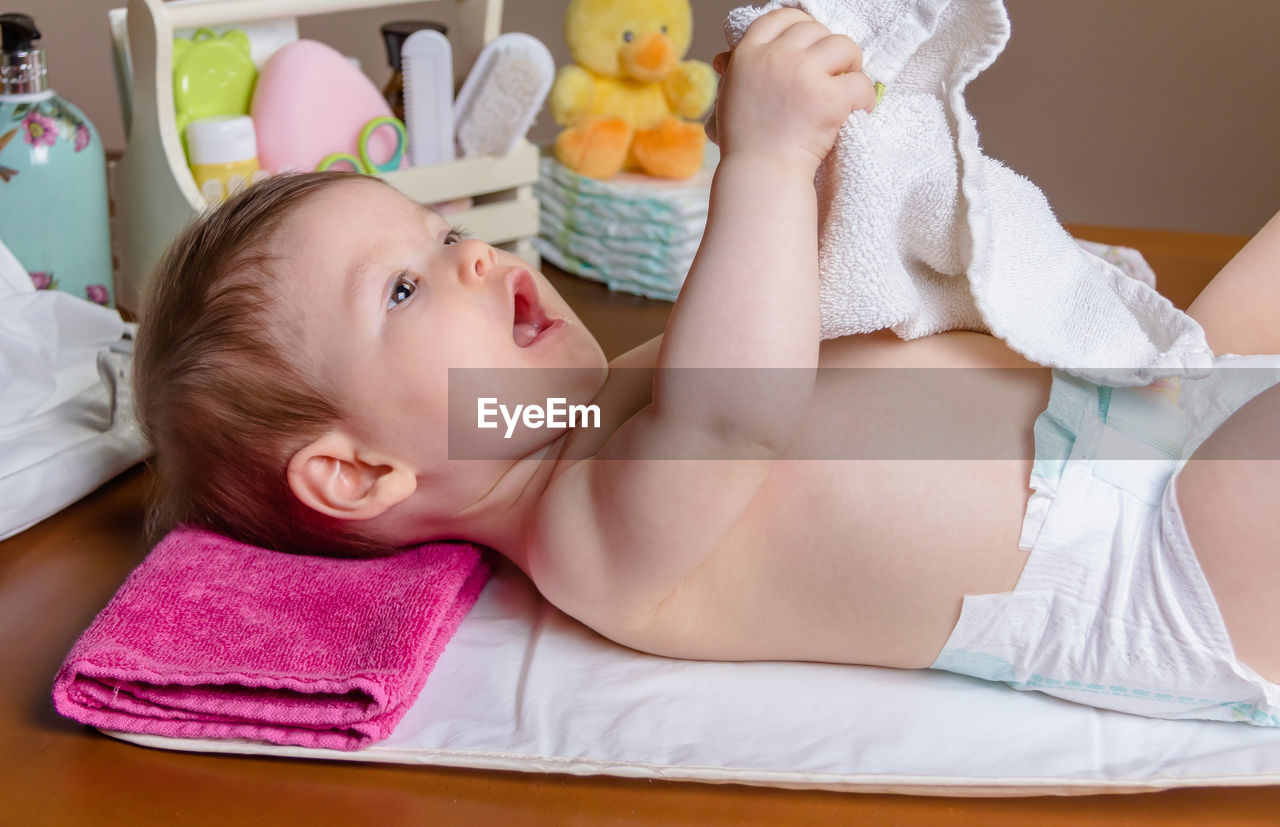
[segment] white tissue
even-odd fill
[[[134,420],[130,387],[131,343],[123,337],[133,329],[113,310],[56,290],[35,290],[28,275],[0,242],[0,540],[13,535],[65,507],[140,460],[147,450]]]
[[[117,312],[56,290],[41,290],[0,298],[0,388],[4,389],[0,402],[0,435],[5,427],[51,410],[99,381],[96,365],[96,353],[123,338],[127,328]]]
[[[0,298],[23,293],[34,292],[35,287],[28,273],[8,248],[0,241]]]

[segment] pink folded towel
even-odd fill
[[[340,559],[283,554],[240,543],[206,531],[181,528],[165,537],[134,572],[75,644],[55,679],[52,698],[59,713],[83,723],[106,729],[189,738],[241,738],[308,747],[354,750],[387,737],[414,701],[445,646],[477,598],[491,571],[476,545],[438,542],[377,559]]]

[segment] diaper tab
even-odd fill
[[[1031,550],[1050,509],[1061,478],[1073,453],[1084,419],[1100,407],[1098,387],[1087,381],[1058,370],[1054,370],[1047,408],[1037,418],[1033,426],[1035,454],[1029,486],[1034,490],[1028,500],[1019,540],[1019,548],[1025,551]]]

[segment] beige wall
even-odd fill
[[[1250,234],[1280,207],[1280,166],[1274,159],[1280,138],[1280,4],[1277,0],[1007,0],[1014,35],[1002,57],[971,86],[968,96],[988,153],[1039,183],[1065,221]],[[123,0],[29,0],[9,7],[35,15],[49,51],[53,85],[85,110],[101,130],[108,147],[123,148],[124,140],[110,63],[105,11]],[[429,17],[450,21],[448,1],[305,20],[302,35],[321,39],[358,58],[379,85],[388,75],[377,27],[383,19]],[[568,60],[559,25],[566,0],[506,0],[505,29],[532,33],[548,43],[560,64]],[[696,18],[693,56],[708,60],[721,46],[720,21],[740,0],[693,0]],[[533,137],[544,140],[555,133],[548,114],[542,114]]]

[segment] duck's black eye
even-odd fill
[[[623,40],[626,42],[632,42],[634,36],[633,32],[629,31],[624,31],[623,36]]]
[[[662,25],[660,28],[661,33],[665,35],[666,34],[668,33],[668,29],[667,25]]]

